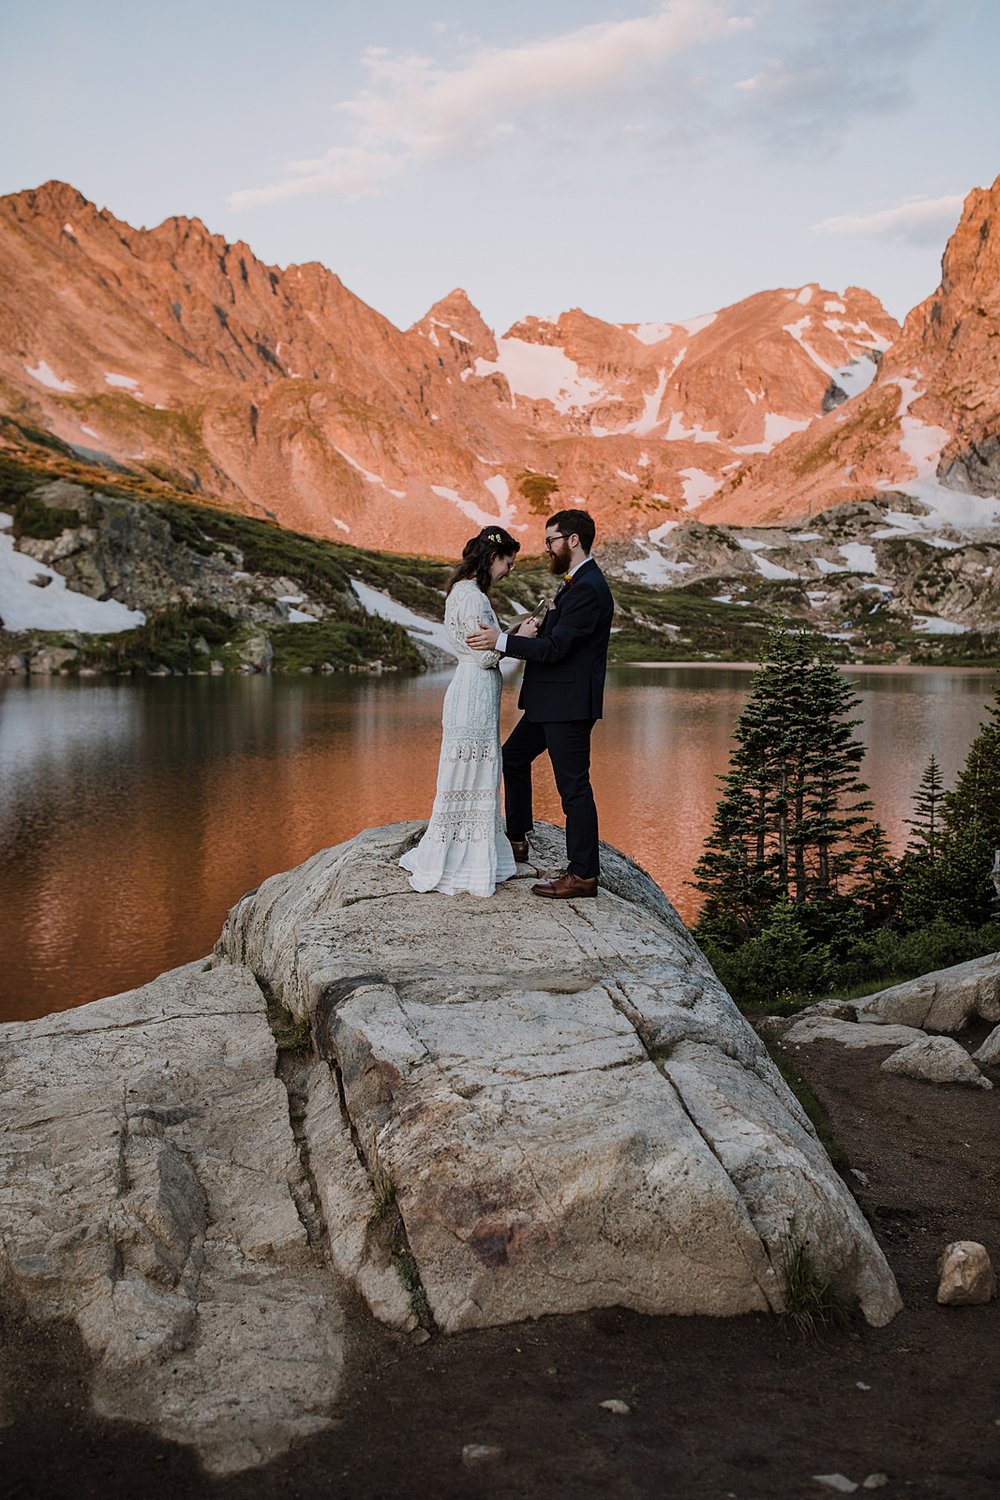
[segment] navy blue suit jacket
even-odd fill
[[[608,644],[615,605],[605,577],[592,558],[579,566],[569,585],[559,589],[553,608],[546,613],[537,638],[508,635],[505,655],[526,661],[519,703],[529,722],[556,722],[599,719],[602,715]]]

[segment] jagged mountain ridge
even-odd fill
[[[698,519],[728,524],[773,524],[801,518],[835,505],[895,494],[917,503],[901,506],[927,518],[923,530],[936,531],[943,521],[971,533],[1000,526],[1000,324],[1000,176],[991,187],[970,192],[959,223],[944,252],[940,287],[909,313],[898,338],[887,351],[873,384],[853,401],[829,413],[767,455],[752,461],[704,507]],[[901,530],[922,529],[900,521]]]
[[[269,268],[242,243],[230,244],[195,219],[171,218],[153,230],[132,229],[63,183],[0,199],[0,409],[77,447],[292,527],[362,545],[449,554],[475,526],[497,519],[537,547],[543,515],[555,504],[586,503],[607,538],[652,540],[706,506],[720,486],[821,418],[824,407],[868,383],[899,329],[875,298],[855,287],[840,295],[814,287],[763,292],[705,317],[674,324],[613,325],[574,309],[555,320],[527,318],[497,339],[463,292],[453,292],[408,331],[398,330],[319,264]]]

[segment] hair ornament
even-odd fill
[[[500,533],[496,531],[491,531],[486,534],[486,540],[497,545],[502,545],[503,539]]]

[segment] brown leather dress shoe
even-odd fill
[[[562,899],[597,897],[598,883],[597,878],[584,878],[567,871],[556,879],[532,885],[532,893],[542,897]]]
[[[517,863],[524,863],[528,862],[529,856],[529,844],[527,839],[517,840],[511,839],[510,842],[514,858]]]

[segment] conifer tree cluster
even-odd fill
[[[705,898],[695,931],[719,972],[738,999],[762,1000],[780,993],[814,994],[845,985],[920,973],[1000,948],[996,892],[989,873],[1000,844],[1000,688],[953,791],[947,791],[936,759],[932,755],[915,794],[910,840],[902,858],[894,861],[859,774],[865,748],[854,736],[858,695],[827,656],[825,644],[803,633],[776,629],[769,634],[751,693],[735,725],[733,750],[710,833],[692,882]]]
[[[724,942],[738,943],[759,935],[777,902],[789,902],[800,907],[834,902],[854,884],[866,859],[871,869],[882,857],[885,836],[867,817],[871,809],[859,771],[865,748],[852,734],[859,720],[849,717],[860,700],[812,637],[776,629],[767,638],[762,665],[734,731],[735,746],[704,854],[695,869],[695,885],[706,896],[698,931]]]

